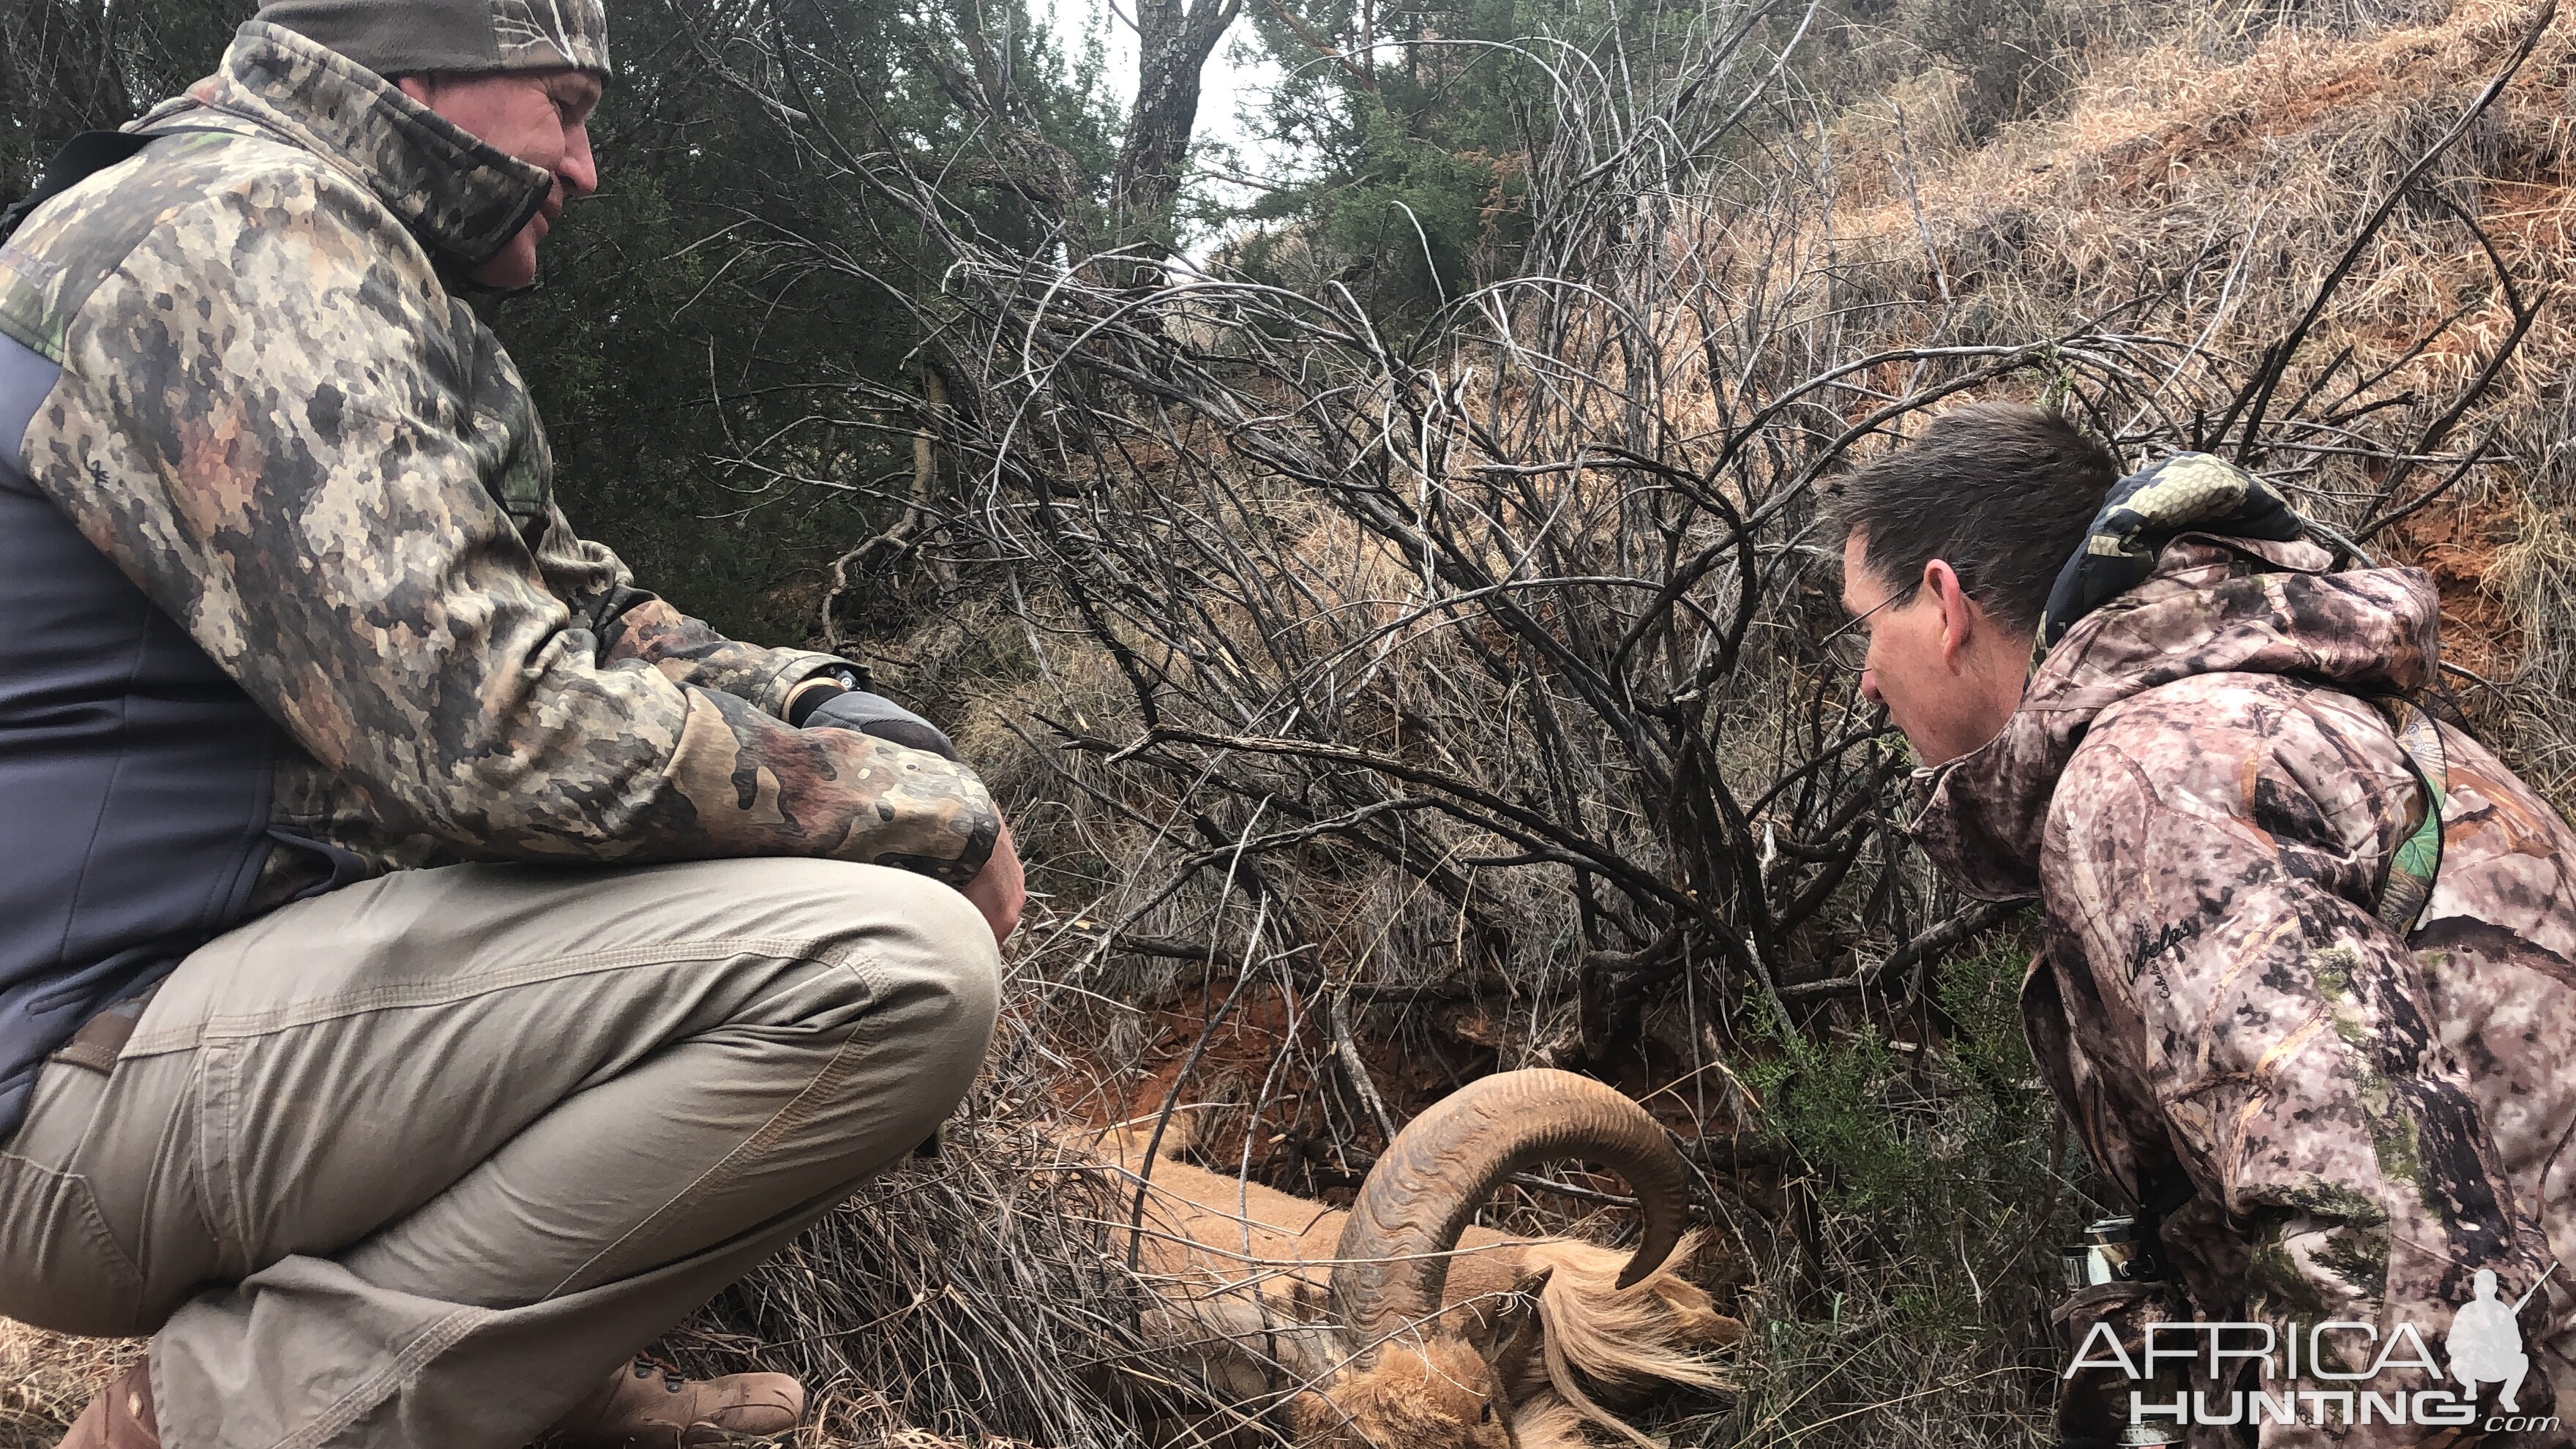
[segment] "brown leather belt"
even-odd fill
[[[108,1006],[93,1014],[63,1047],[50,1055],[49,1060],[85,1068],[104,1075],[112,1073],[114,1064],[135,1031],[141,1015],[158,989],[157,985]]]

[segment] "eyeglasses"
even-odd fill
[[[1857,675],[1865,669],[1870,636],[1859,627],[1876,613],[1898,602],[1891,594],[1869,610],[1854,616],[1818,641],[1819,653],[1828,666]]]

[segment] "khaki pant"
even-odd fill
[[[153,1333],[153,1377],[165,1442],[174,1449],[297,1449],[325,1445],[516,1449],[621,1362],[929,1135],[966,1090],[987,1046],[997,1002],[997,957],[987,925],[957,892],[898,870],[830,862],[767,858],[622,869],[477,866],[399,873],[284,908],[200,948],[159,989],[110,1075],[57,1061],[43,1068],[26,1122],[0,1153],[0,1314],[71,1333]]]

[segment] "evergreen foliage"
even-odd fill
[[[1035,135],[1065,164],[1054,205],[1082,205],[1104,184],[1113,146],[1112,120],[1092,101],[1097,79],[1068,62],[1019,0],[962,0],[931,10],[882,0],[821,0],[775,9],[768,24],[728,30],[719,6],[633,7],[620,13],[613,43],[620,71],[594,132],[604,179],[599,197],[571,209],[550,246],[544,288],[489,310],[532,383],[553,437],[564,504],[579,525],[619,550],[644,584],[745,638],[794,641],[812,627],[813,588],[834,555],[879,528],[912,472],[911,436],[879,395],[920,389],[919,332],[897,298],[935,295],[940,274],[872,192],[782,141],[778,118],[736,78],[782,81],[850,152],[897,151],[933,166],[974,146],[978,129],[1002,125]],[[948,172],[947,197],[995,233],[1032,243],[1045,217],[982,161]],[[758,441],[777,471],[750,472],[725,463]],[[786,237],[825,240],[830,262],[777,244]]]
[[[1689,32],[1721,18],[1714,7],[1616,0],[1446,0],[1378,5],[1371,0],[1285,0],[1251,11],[1258,40],[1286,73],[1265,125],[1266,138],[1303,168],[1246,210],[1259,227],[1242,242],[1241,260],[1256,271],[1293,267],[1287,256],[1350,286],[1385,323],[1419,325],[1449,299],[1514,274],[1530,238],[1529,171],[1560,122],[1557,71],[1668,61]]]
[[[1868,1402],[1889,1397],[1889,1383],[1946,1380],[1960,1404],[1979,1402],[1955,1376],[1965,1364],[2024,1380],[2016,1392],[2043,1401],[2055,1366],[2047,1313],[2058,1294],[2058,1247],[2072,1240],[2092,1204],[2081,1154],[2069,1148],[2052,1099],[2038,1086],[2016,1003],[2030,948],[2025,926],[1993,932],[1979,948],[1948,959],[1930,982],[1938,1031],[1899,1047],[1875,1019],[1823,1034],[1771,1027],[1769,1054],[1741,1073],[1763,1102],[1763,1128],[1804,1172],[1790,1191],[1811,1196],[1815,1212],[1798,1278],[1783,1282],[1761,1324],[1766,1376],[1709,1442],[1762,1437],[1759,1428],[1803,1402]]]
[[[1115,118],[1100,101],[1099,55],[1068,57],[1021,0],[798,0],[753,11],[708,0],[616,8],[611,21],[616,74],[592,130],[603,189],[569,209],[547,246],[542,287],[525,297],[477,299],[528,378],[555,449],[558,492],[578,528],[619,550],[643,585],[743,637],[793,643],[810,631],[816,581],[835,555],[879,527],[912,471],[911,434],[873,397],[921,387],[912,352],[923,339],[899,298],[934,295],[940,273],[870,190],[783,141],[764,88],[785,88],[852,153],[894,151],[943,176],[943,197],[997,235],[1030,245],[1059,217],[1096,205],[1115,149]],[[102,7],[71,0],[0,0],[0,196],[14,196],[71,133],[120,125],[215,67],[233,28],[256,8],[253,0],[152,0]],[[759,441],[791,468],[752,474],[723,463]],[[1008,133],[1027,164],[1019,174],[988,159],[992,132]],[[777,246],[782,237],[827,240],[831,263]]]

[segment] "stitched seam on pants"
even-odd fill
[[[741,1144],[658,1207],[654,1212],[578,1266],[545,1295],[548,1300],[562,1294],[593,1267],[630,1244],[647,1243],[687,1202],[720,1189],[752,1162],[767,1154],[786,1133],[810,1117],[821,1094],[846,1082],[862,1055],[861,1041],[872,1041],[881,1019],[882,984],[859,963],[876,964],[862,952],[854,952],[847,959],[822,963],[854,971],[868,988],[869,1007],[839,1049],[798,1094]]]
[[[409,1382],[426,1363],[460,1341],[493,1315],[489,1309],[458,1308],[429,1327],[381,1370],[355,1387],[299,1430],[276,1442],[275,1449],[315,1449],[374,1409]]]
[[[244,1208],[246,1198],[241,1177],[241,1154],[233,1150],[232,1131],[237,1083],[237,1053],[214,1045],[200,1052],[197,1084],[199,1136],[197,1174],[200,1198],[217,1240],[216,1263],[231,1276],[248,1274],[249,1230]]]
[[[144,1203],[163,1204],[165,1190],[184,1194],[188,1206],[203,1236],[210,1242],[216,1239],[201,1186],[190,1169],[195,1156],[184,1144],[190,1133],[190,1116],[202,1116],[175,1110],[164,1124],[162,1134],[156,1142],[152,1166],[147,1177]],[[140,1227],[138,1248],[148,1284],[159,1265],[154,1249],[158,1235],[153,1231],[154,1213],[147,1207]],[[193,1085],[202,1067],[202,1056],[191,1068],[188,1084]]]
[[[147,1288],[138,1265],[106,1224],[87,1175],[54,1168],[17,1154],[0,1149],[0,1162],[18,1164],[15,1175],[31,1187],[52,1188],[58,1206],[67,1202],[73,1210],[67,1223],[58,1214],[52,1226],[70,1232],[88,1244],[90,1260],[122,1278],[118,1311],[130,1319]],[[130,1289],[131,1302],[122,1301]]]
[[[646,964],[668,964],[754,953],[790,959],[817,959],[816,948],[830,938],[745,936],[688,941],[645,943],[602,951],[566,954],[459,977],[389,983],[264,1012],[210,1017],[200,1024],[158,1032],[130,1042],[122,1055],[129,1057],[158,1054],[211,1041],[235,1040],[380,1010],[452,1004],[518,986]]]

